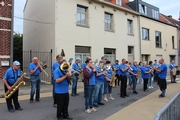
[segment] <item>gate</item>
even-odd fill
[[[23,72],[26,72],[27,73],[25,77],[26,85],[30,85],[30,80],[29,65],[32,61],[33,57],[37,57],[39,61],[40,60],[44,65],[47,65],[47,68],[43,70],[45,70],[47,72],[48,76],[42,71],[40,75],[41,82],[47,84],[51,84],[52,79],[51,75],[52,77],[51,73],[52,75],[51,71],[52,67],[52,49],[48,52],[32,51],[33,50],[27,51],[23,51],[23,61],[22,59],[23,63]]]

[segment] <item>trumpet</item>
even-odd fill
[[[48,68],[47,67],[47,65],[44,65],[39,59],[37,62],[40,66],[41,70],[48,76],[46,77],[50,76],[48,74],[44,69]]]

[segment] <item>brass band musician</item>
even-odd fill
[[[9,90],[11,90],[14,88],[10,87],[17,81],[21,74],[21,70],[19,69],[20,67],[20,63],[18,61],[14,61],[13,64],[13,66],[8,69],[5,73],[4,77],[3,78],[5,93]],[[10,98],[6,99],[7,109],[8,107],[9,112],[13,113],[15,111],[16,110],[20,110],[20,111],[24,110],[20,107],[20,105],[18,101],[18,89]],[[13,99],[14,105],[14,106],[13,108],[12,101]],[[14,107],[15,107],[15,109],[14,111]]]
[[[169,64],[170,73],[171,83],[176,83],[176,65],[174,61],[175,60],[172,60],[170,66]]]

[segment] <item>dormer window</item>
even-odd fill
[[[121,0],[116,0],[116,4],[119,5],[121,5]]]
[[[145,5],[139,4],[139,12],[144,15],[147,15],[147,7]]]
[[[156,10],[152,9],[152,17],[156,19],[159,19],[159,12]]]

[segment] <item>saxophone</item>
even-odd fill
[[[113,86],[116,80],[117,80],[117,76],[116,78],[115,73],[113,73],[112,77],[112,81],[110,82],[109,83],[110,86]]]
[[[26,73],[23,72],[18,80],[11,86],[12,88],[12,90],[8,90],[4,95],[4,98],[8,99],[9,98],[17,91],[19,87],[23,84],[25,85],[25,83],[23,79],[23,78]]]

